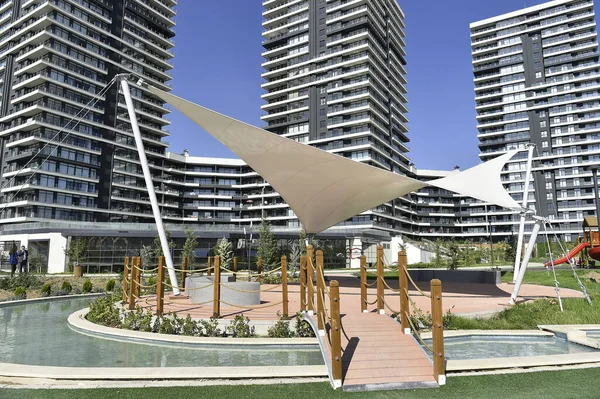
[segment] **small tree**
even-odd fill
[[[88,246],[88,238],[78,237],[80,238],[71,239],[68,245],[64,250],[65,255],[69,258],[70,265],[69,266],[69,270],[72,271],[74,265],[78,265],[80,261],[84,260],[87,254]]]
[[[443,254],[442,256],[443,246],[443,242],[442,240],[438,238],[434,243],[434,254],[433,263],[435,267],[441,267],[444,265]]]
[[[232,250],[232,244],[224,237],[218,241],[216,246],[214,247],[214,251],[215,255],[220,257],[220,266],[225,268],[229,268],[230,264],[231,264],[233,255]]]
[[[448,269],[450,270],[454,270],[458,269],[460,256],[460,248],[458,244],[454,241],[452,239],[447,245],[447,253],[449,261],[448,265]]]
[[[142,265],[149,265],[153,264],[155,260],[155,255],[154,257],[155,251],[153,247],[154,246],[147,245],[143,245],[140,254]]]
[[[258,247],[257,255],[262,259],[264,270],[269,270],[270,269],[279,262],[279,250],[277,246],[277,241],[271,229],[271,225],[267,219],[262,218],[259,234]]]
[[[154,240],[152,245],[154,260],[153,258],[153,262],[158,262],[158,258],[161,256],[164,256],[164,254],[161,243],[160,239],[160,235],[159,237],[158,233]],[[165,229],[165,233],[167,240],[169,249],[171,250],[175,248],[176,246],[175,242],[171,239],[171,232]]]
[[[299,234],[299,247],[301,254],[304,254],[306,251],[307,244],[306,243],[307,239],[307,235],[303,227],[302,227]]]
[[[182,256],[188,258],[188,264],[193,265],[195,261],[195,256],[194,251],[197,246],[198,238],[194,233],[193,229],[188,229],[185,231],[186,235],[186,239],[183,246],[182,252]]]
[[[296,272],[299,268],[300,261],[300,257],[302,254],[300,246],[299,241],[292,241],[290,248],[290,253],[288,265],[288,270],[292,276],[296,276]]]

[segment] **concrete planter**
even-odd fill
[[[83,277],[83,267],[80,265],[75,265],[73,271],[74,277]]]

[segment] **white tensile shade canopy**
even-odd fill
[[[358,162],[305,145],[218,113],[168,93],[149,85],[144,85],[152,92],[187,116],[243,160],[270,184],[288,204],[300,221],[307,233],[317,233],[369,209],[439,181],[442,187],[452,191],[457,191],[454,186],[461,188],[469,184],[460,184],[461,180],[446,178],[427,183]],[[519,208],[518,204],[503,197],[501,202],[496,202],[483,190],[479,195],[470,195],[483,200],[512,208]],[[483,164],[471,169],[480,168]]]
[[[519,212],[523,211],[522,206],[517,203],[510,195],[502,185],[501,176],[501,172],[505,165],[520,150],[511,150],[505,154],[471,168],[459,173],[455,173],[441,179],[430,181],[429,184],[441,188],[497,205]]]

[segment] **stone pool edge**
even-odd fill
[[[312,350],[319,350],[319,346],[317,338],[234,338],[204,337],[194,337],[179,335],[172,335],[126,330],[108,327],[100,325],[90,322],[84,318],[90,308],[84,308],[73,313],[68,317],[67,322],[71,328],[77,332],[91,335],[98,338],[110,339],[128,342],[133,342],[151,344],[184,344],[205,347],[251,347],[256,349],[267,348],[292,349],[297,350],[301,349]]]
[[[37,378],[56,380],[183,380],[210,379],[224,379],[231,380],[263,378],[286,378],[327,377],[327,371],[324,365],[281,366],[213,367],[89,367],[38,366],[8,363],[0,363],[0,376],[4,377]]]
[[[63,300],[84,299],[88,298],[91,299],[104,296],[105,294],[104,292],[102,293],[76,294],[70,295],[54,296],[34,298],[18,300],[12,300],[8,301],[0,302],[0,308],[21,305],[25,305],[40,302],[49,302]]]

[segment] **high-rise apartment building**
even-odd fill
[[[471,24],[471,35],[480,157],[484,161],[513,148],[525,148],[529,142],[537,146],[534,160],[535,182],[530,186],[529,207],[535,206],[538,214],[553,220],[557,229],[570,241],[580,232],[583,217],[595,214],[592,174],[585,167],[600,164],[600,67],[593,0],[556,0]],[[526,151],[507,166],[503,177],[507,190],[517,199],[522,200],[524,191]],[[517,231],[518,216],[492,207],[487,214],[494,233],[509,235]]]
[[[113,84],[107,92],[101,91],[116,75],[122,73],[133,74],[164,90],[169,90],[171,52],[176,0],[8,0],[0,3],[0,121],[2,190],[2,223],[44,220],[70,220],[99,222],[122,221],[152,221],[149,200],[143,198],[145,189],[123,95],[118,93],[119,85]],[[161,201],[168,203],[180,201],[170,197],[171,183],[169,171],[164,167],[166,143],[161,140],[169,134],[163,128],[170,123],[163,117],[169,112],[161,101],[143,88],[135,87],[132,93],[149,162],[161,190]]]
[[[404,14],[396,0],[354,0],[350,1],[308,0],[263,0],[264,85],[266,93],[262,96],[266,103],[262,107],[266,114],[262,118],[267,124],[266,129],[276,134],[352,159],[398,173],[414,176],[407,154],[408,148],[407,125]],[[414,203],[409,199],[398,199],[355,217],[345,223],[394,231],[411,231],[413,226],[406,210]]]

